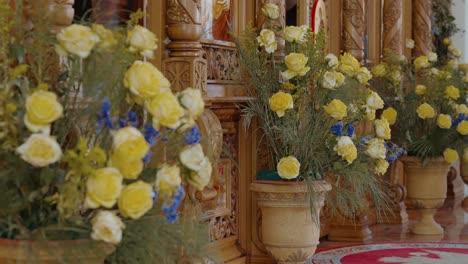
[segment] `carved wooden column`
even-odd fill
[[[383,45],[384,49],[390,49],[394,51],[399,54],[403,54],[402,53],[403,44],[402,37],[403,0],[384,0],[383,21],[383,35],[384,33],[383,41]]]
[[[432,37],[431,24],[432,4],[432,0],[413,0],[413,38],[415,41],[415,47],[413,50],[413,56],[427,55],[432,49]]]
[[[196,89],[200,89],[205,97],[207,93],[206,89],[207,69],[206,60],[201,57],[203,53],[202,45],[199,41],[202,34],[201,15],[201,0],[166,0],[166,12],[167,34],[171,41],[167,46],[170,51],[170,58],[163,59],[163,71],[165,75],[171,82],[174,91],[179,91],[188,87],[192,87]]]
[[[360,61],[363,59],[364,55],[365,42],[366,22],[366,11],[365,0],[343,0],[343,29],[342,27],[343,35],[343,50],[350,53]]]

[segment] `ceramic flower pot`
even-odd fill
[[[113,245],[88,239],[78,240],[54,241],[42,241],[18,240],[0,239],[0,263],[5,264],[23,264],[30,263],[53,264],[72,263],[103,264],[106,257],[112,253],[115,249]]]
[[[438,209],[442,206],[446,198],[447,188],[447,173],[449,169],[449,164],[441,157],[430,159],[427,165],[423,167],[423,161],[416,157],[403,156],[402,160],[404,164],[404,169],[406,177],[406,186],[408,199],[413,207],[421,214],[421,219],[410,229],[414,234],[423,235],[438,235],[443,234],[443,229],[434,219],[434,215]]]
[[[304,182],[261,181],[258,181],[251,184],[250,189],[255,192],[258,205],[261,210],[262,214],[261,230],[262,234],[262,241],[266,249],[278,263],[304,263],[307,259],[313,255],[319,242],[320,228],[320,224],[315,223],[312,217],[308,194],[308,188]],[[324,181],[316,181],[315,186],[317,191],[314,205],[316,214],[320,214],[320,211],[324,203],[325,193],[331,190],[331,185]]]

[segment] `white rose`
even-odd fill
[[[385,159],[387,150],[384,143],[384,140],[376,138],[373,138],[367,142],[367,148],[365,152],[368,156],[374,159]]]
[[[196,171],[192,171],[190,174],[190,177],[187,178],[188,183],[190,184],[200,191],[203,190],[206,185],[210,182],[212,171],[212,165],[208,158],[205,157],[205,160],[200,170]]]
[[[109,211],[99,211],[95,217],[91,220],[92,224],[92,231],[91,235],[92,239],[109,243],[113,244],[117,244],[121,241],[122,237],[122,230],[125,226],[121,219],[114,213]]]
[[[130,52],[139,52],[143,56],[149,58],[153,58],[154,51],[157,47],[157,39],[154,33],[144,27],[137,25],[130,30],[127,35],[127,42],[130,46]]]
[[[257,40],[260,46],[264,46],[267,53],[273,53],[277,48],[277,44],[275,36],[275,34],[273,31],[266,29],[262,29],[262,30],[257,38]]]
[[[368,93],[366,101],[367,106],[368,106],[371,108],[376,110],[381,109],[384,107],[384,102],[381,98],[376,92],[369,90]]]
[[[118,130],[113,134],[113,146],[114,148],[118,148],[121,144],[126,142],[130,140],[134,140],[138,138],[144,138],[143,134],[137,129],[133,127],[128,126],[130,127],[125,127]]]
[[[61,158],[62,152],[60,146],[55,139],[48,135],[42,134],[32,134],[22,145],[17,148],[17,152],[20,154],[21,158],[32,165],[36,167],[44,167],[51,164],[57,162]]]
[[[387,140],[391,138],[391,131],[389,122],[384,117],[383,119],[375,120],[374,122],[375,130],[377,137],[383,139],[387,139]]]
[[[199,144],[198,144],[191,146],[187,146],[183,148],[179,155],[179,158],[183,165],[190,169],[194,171],[198,171],[203,167],[205,160],[205,156],[203,152],[202,146]]]
[[[284,29],[284,36],[285,40],[289,42],[303,43],[307,40],[305,39],[308,28],[309,27],[302,25],[304,26],[289,26]]]
[[[359,82],[363,84],[368,84],[368,82],[372,77],[372,75],[369,70],[365,67],[361,67],[357,73],[356,77]]]
[[[375,119],[376,114],[376,110],[366,105],[365,108],[366,106],[366,120],[371,121]]]
[[[428,56],[428,60],[431,62],[436,62],[438,58],[438,55],[437,54],[433,52],[429,52]]]
[[[189,113],[191,117],[195,119],[197,118],[203,113],[205,104],[202,97],[201,91],[196,89],[191,88],[187,88],[179,93],[178,94],[178,98],[180,102],[180,103]]]
[[[335,89],[335,88],[337,85],[337,80],[335,75],[333,72],[329,72],[329,71],[324,74],[322,82],[322,86],[327,89]]]
[[[170,166],[166,164],[165,163],[159,171],[158,169],[155,185],[156,189],[160,192],[166,193],[170,193],[177,189],[181,184],[182,182],[180,175],[180,169],[178,166],[174,165],[175,166]]]
[[[339,62],[337,57],[333,54],[330,53],[325,56],[325,60],[328,61],[328,66],[334,69],[335,68],[338,66]]]
[[[268,18],[273,19],[277,19],[279,16],[279,7],[275,4],[271,3],[267,3],[263,5],[262,10],[263,15]]]
[[[401,75],[399,71],[397,70],[396,70],[392,72],[391,75],[392,82],[396,85],[398,85],[401,81]]]
[[[406,40],[405,44],[406,48],[411,49],[413,49],[415,45],[415,44],[414,40],[410,39],[406,39]]]

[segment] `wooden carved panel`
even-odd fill
[[[427,55],[432,49],[432,37],[431,24],[432,4],[432,0],[413,0],[413,38],[415,41],[415,47],[413,50],[413,56]]]
[[[343,49],[355,56],[360,62],[363,58],[364,54],[364,41],[366,28],[365,11],[365,0],[344,0],[343,3]]]
[[[239,55],[237,49],[232,45],[219,45],[214,42],[207,42],[202,44],[204,49],[203,59],[204,57],[207,62],[207,69],[208,67],[207,78],[209,83],[228,83],[233,81],[238,82],[241,80],[240,68],[239,59]]]
[[[166,78],[171,81],[172,85],[173,91],[180,91],[188,87],[190,87],[201,90],[203,95],[206,95],[207,91],[206,78],[207,80],[206,60],[201,58],[192,58],[174,57],[163,60],[163,71]]]
[[[384,38],[383,45],[384,49],[390,49],[400,54],[402,53],[402,26],[403,4],[403,0],[385,0],[384,3],[384,12],[383,10],[384,17],[383,30],[384,34]]]

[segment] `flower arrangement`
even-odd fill
[[[322,33],[313,34],[307,26],[289,26],[283,29],[276,26],[277,6],[269,3],[262,8],[263,14],[267,18],[266,27],[260,30],[250,26],[242,35],[235,39],[240,51],[241,62],[250,76],[249,83],[254,99],[247,106],[244,111],[247,127],[253,118],[257,118],[267,143],[271,150],[279,180],[328,180],[334,187],[328,200],[331,207],[350,214],[358,212],[363,206],[361,198],[370,192],[379,207],[385,199],[381,177],[375,176],[385,174],[391,160],[400,154],[400,149],[388,142],[390,135],[389,123],[387,119],[374,120],[376,111],[384,107],[384,103],[377,93],[366,87],[372,76],[367,67],[362,67],[351,54],[345,53],[339,58],[332,54],[325,54],[326,36]],[[365,129],[365,123],[373,122],[375,128]],[[285,47],[280,46],[279,38],[285,38]]]
[[[108,259],[108,263],[130,263],[136,258],[142,263],[176,260],[182,247],[185,255],[201,256],[207,234],[204,226],[194,221],[194,210],[189,199],[184,199],[188,187],[201,190],[210,183],[212,166],[201,145],[200,131],[194,122],[204,111],[204,103],[199,90],[188,88],[176,94],[170,91],[171,84],[157,68],[146,60],[152,57],[158,41],[153,33],[138,24],[143,12],[134,13],[126,28],[109,29],[97,24],[88,25],[72,24],[55,35],[49,32],[48,22],[38,17],[33,18],[35,31],[25,32],[15,18],[21,16],[10,9],[9,1],[0,1],[1,55],[0,113],[1,117],[0,150],[0,234],[2,238],[23,240],[63,240],[89,238],[118,246],[116,251]]]
[[[468,77],[458,66],[458,59],[462,54],[452,46],[451,47],[449,39],[446,43],[450,50],[448,63],[437,67],[438,56],[434,52],[408,60],[405,56],[398,56],[391,51],[386,51],[383,62],[373,67],[373,74],[382,81],[383,86],[389,95],[385,98],[389,108],[383,112],[383,116],[396,116],[397,112],[400,118],[391,124],[395,127],[395,142],[402,144],[410,156],[416,156],[424,160],[434,157],[444,156],[447,162],[451,163],[458,160],[459,153],[468,153],[466,137],[468,133],[468,122],[467,118],[468,110],[466,103],[466,93]],[[407,48],[412,49],[411,40],[407,40]]]

